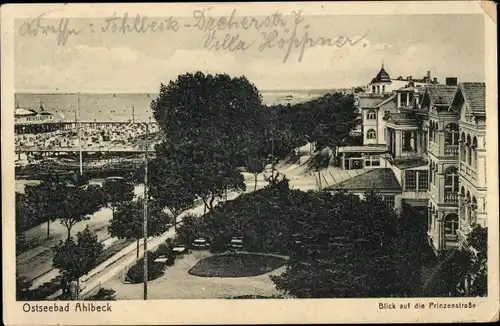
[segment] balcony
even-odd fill
[[[458,202],[458,193],[454,192],[450,193],[445,193],[444,196],[444,202],[450,204],[457,204]]]
[[[460,165],[460,171],[463,177],[467,178],[468,177],[475,180],[477,174],[476,169],[466,165],[466,163],[462,162]]]
[[[450,156],[458,156],[458,153],[459,149],[458,145],[445,145],[444,152],[445,155]]]

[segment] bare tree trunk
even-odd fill
[[[213,208],[213,204],[215,199],[215,195],[214,197],[213,195],[209,203],[209,210],[212,210]]]
[[[73,227],[69,226],[71,227],[67,227],[67,240],[69,241],[71,238],[71,228]]]
[[[138,261],[139,257],[139,246],[140,248],[139,243],[139,238],[137,238],[136,241],[137,248],[136,251],[136,258]]]
[[[254,174],[254,191],[256,191],[257,185],[257,174]]]
[[[79,277],[77,277],[76,280],[77,284],[76,289],[75,293],[76,291],[76,298],[78,301],[79,297],[80,288],[79,283]]]
[[[51,238],[50,237],[50,219],[48,219],[47,222],[47,239]]]

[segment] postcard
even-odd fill
[[[368,1],[356,2],[101,4],[9,4],[1,8],[3,291],[6,325],[57,325],[362,323],[499,321],[497,55],[496,12],[492,1]]]

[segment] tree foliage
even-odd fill
[[[59,269],[60,273],[69,281],[77,280],[77,288],[79,288],[79,278],[92,270],[95,266],[97,261],[103,250],[103,244],[99,242],[96,235],[92,234],[87,226],[83,231],[77,233],[77,238],[76,243],[73,238],[70,238],[65,241],[60,241],[60,243],[54,247],[53,267]]]
[[[124,202],[131,201],[134,197],[134,184],[124,179],[106,179],[103,184],[102,189],[103,194],[105,202],[109,205],[112,210],[113,217],[114,219],[115,211],[117,206]]]
[[[469,245],[474,249],[470,256],[470,260],[468,268],[468,274],[472,280],[468,294],[472,296],[487,296],[488,292],[487,282],[488,268],[488,261],[487,257],[488,249],[488,229],[477,225],[471,232],[468,238]]]
[[[374,192],[365,193],[364,199],[341,190],[334,193],[322,192],[306,192],[290,189],[287,178],[276,180],[264,188],[218,205],[201,219],[187,218],[178,233],[191,243],[195,237],[206,237],[217,250],[223,250],[233,237],[242,237],[244,250],[290,255],[284,274],[271,278],[278,289],[286,294],[301,298],[344,297],[415,296],[419,294],[420,270],[415,268],[419,262],[420,257],[414,253],[415,246],[422,242],[417,231],[421,227],[416,225],[413,232],[400,223],[410,223],[403,220]]]
[[[21,232],[35,226],[45,222],[47,223],[47,239],[50,235],[50,223],[60,217],[62,212],[62,206],[65,196],[65,186],[64,181],[59,178],[55,175],[46,175],[42,177],[40,184],[34,185],[26,185],[24,194],[16,193],[16,225],[18,232]]]
[[[65,195],[58,209],[58,212],[61,224],[67,228],[68,240],[71,236],[71,229],[78,223],[89,219],[91,215],[101,209],[105,202],[102,189],[99,185],[90,185],[89,182],[88,176],[76,175],[69,179],[69,183],[65,188]]]
[[[139,198],[139,200],[122,203],[116,210],[115,218],[111,220],[108,229],[109,235],[123,239],[135,239],[137,243],[137,258],[139,255],[139,241],[144,235],[143,231],[144,209],[143,198]],[[150,201],[150,205],[148,205],[148,236],[156,236],[161,234],[168,230],[171,220],[169,216],[164,212],[162,211],[162,207],[153,202]]]
[[[487,228],[476,225],[471,231],[467,237],[468,247],[465,247],[460,250],[452,250],[442,254],[438,267],[438,272],[439,278],[434,295],[447,297],[466,296],[487,296],[488,292],[487,285]]]
[[[316,148],[320,150],[325,147],[329,147],[333,150],[340,146],[347,144],[352,137],[351,132],[356,127],[359,122],[359,117],[355,107],[354,96],[337,93],[333,93],[305,102],[287,106],[281,105],[270,106],[269,120],[275,129],[276,145],[276,153],[281,156],[289,154],[291,149],[305,144],[307,139],[316,143]]]
[[[151,196],[167,206],[177,211],[188,206],[196,198],[201,198],[207,209],[213,209],[215,200],[231,190],[239,191],[246,189],[243,177],[237,168],[254,150],[252,135],[259,134],[261,127],[261,97],[256,87],[244,77],[232,78],[226,74],[208,75],[199,73],[181,75],[167,86],[161,84],[159,97],[151,103],[155,118],[159,122],[165,137],[164,142],[157,147],[157,158],[152,163]],[[180,192],[177,200],[171,197],[176,192]]]
[[[29,300],[31,297],[31,293],[30,288],[32,284],[26,277],[20,276],[16,273],[16,300],[18,301],[22,301]]]

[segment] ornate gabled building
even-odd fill
[[[388,137],[387,146],[388,153],[387,158],[388,164],[380,164],[391,168],[402,187],[401,200],[413,206],[422,206],[425,202],[428,210],[428,239],[436,254],[450,249],[469,248],[466,238],[475,224],[487,227],[486,199],[487,195],[486,170],[486,139],[485,83],[462,83],[457,85],[456,78],[447,78],[447,85],[427,85],[422,95],[414,98],[412,105],[400,108],[397,113],[390,113],[385,118]]]
[[[458,123],[456,114],[448,109],[457,90],[457,86],[453,85],[427,86],[422,101],[422,109],[428,112],[428,145],[429,174],[428,235],[434,249],[438,252],[456,246],[456,232],[458,228]]]
[[[422,80],[406,79],[392,79],[383,67],[369,85],[368,92],[357,97],[362,118],[363,145],[339,148],[342,169],[390,169],[401,187],[401,192],[395,195],[398,208],[403,203],[418,207],[427,212],[427,228],[429,241],[436,254],[452,249],[461,248],[471,248],[466,239],[475,225],[487,226],[486,131],[485,84],[465,82],[459,84],[456,77],[446,78],[446,84],[438,84],[436,79],[431,80],[429,72]]]
[[[450,106],[450,111],[454,112],[459,118],[459,127],[457,135],[459,144],[458,157],[458,176],[459,180],[458,213],[459,217],[458,222],[459,226],[456,233],[459,247],[469,247],[466,239],[473,226],[477,224],[487,228],[487,176],[486,127],[485,88],[485,83],[461,83],[459,86]]]

